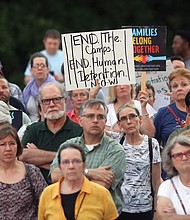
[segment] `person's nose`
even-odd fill
[[[81,100],[81,96],[79,94],[77,97],[77,100]]]
[[[98,121],[97,116],[94,116],[93,121],[93,122],[97,123]]]
[[[126,121],[129,125],[131,123],[131,119],[128,117],[127,119],[126,117]]]
[[[6,150],[10,150],[11,148],[9,144],[7,143],[5,147]]]
[[[53,106],[55,106],[54,102],[52,101],[54,100],[50,100],[50,104],[48,105]]]
[[[186,155],[184,153],[182,156],[182,160],[187,160],[188,159]]]
[[[70,161],[68,166],[69,168],[73,168],[74,166],[72,161]]]

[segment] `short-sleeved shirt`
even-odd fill
[[[62,75],[61,68],[63,61],[63,51],[59,50],[57,50],[56,54],[52,55],[48,54],[46,50],[43,50],[39,52],[43,54],[47,57],[49,65],[50,71],[52,71],[57,74]],[[31,74],[30,69],[30,65],[28,65],[25,71],[24,75],[26,76],[30,76]]]
[[[167,143],[173,139],[175,137],[181,134],[183,131],[190,130],[190,125],[187,126],[183,128],[180,128],[172,132],[169,137],[167,141]]]
[[[154,119],[154,125],[156,130],[155,137],[161,143],[163,147],[165,146],[168,138],[171,133],[175,130],[181,128],[181,127],[178,121],[177,120],[167,107],[163,107],[159,109]],[[173,110],[175,113],[179,118],[184,125],[185,123],[187,113],[179,110],[176,106],[176,104],[175,102],[169,105]]]
[[[117,122],[117,118],[116,113],[114,107],[114,103],[111,103],[107,105],[108,108],[107,121],[106,125],[111,127],[112,126]],[[147,104],[146,108],[149,115],[149,117],[153,117],[155,115],[156,111],[148,104]],[[136,100],[134,100],[134,104],[138,109],[140,113],[140,115],[142,114],[141,105],[140,106],[140,101]]]
[[[110,220],[117,219],[118,215],[116,208],[110,194],[108,190],[98,184],[91,182],[86,178],[84,176],[84,179],[81,190],[77,197],[75,205],[75,218],[78,220],[92,219],[97,220]],[[57,220],[59,219],[66,220],[66,219],[61,202],[60,189],[61,182],[63,181],[63,177],[59,181],[47,187],[42,194],[40,200],[38,216],[38,220]]]
[[[74,109],[70,110],[72,111],[67,112],[67,114],[70,119],[71,120],[76,123],[79,124],[79,116],[76,115],[74,111]]]
[[[151,188],[150,165],[149,147],[148,140],[148,136],[144,134],[144,138],[141,144],[137,146],[133,146],[129,144],[124,139],[123,145],[125,153],[126,165],[126,169],[124,177],[124,181],[121,188],[124,199],[124,203],[123,212],[138,213],[142,212],[146,212],[152,210],[152,203]],[[159,145],[156,139],[152,138],[152,143],[153,155],[152,162],[153,164],[161,162],[161,159]]]
[[[39,149],[49,151],[56,152],[59,148],[61,144],[67,140],[81,135],[83,131],[81,127],[77,124],[71,121],[67,115],[66,121],[62,128],[54,134],[55,133],[51,132],[47,126],[47,120],[46,120],[42,122],[37,122],[27,126],[26,130],[22,139],[23,146],[27,146],[27,143],[32,143],[36,145]],[[48,177],[49,171],[45,169],[41,168],[41,171],[46,181],[48,181]]]
[[[176,214],[180,215],[184,215],[185,214],[181,204],[177,195],[173,187],[170,179],[167,180],[161,183],[160,187],[159,187],[157,196],[159,197],[160,196],[166,197],[171,200],[171,201],[176,212]],[[174,176],[173,179],[174,183],[181,198],[185,207],[187,214],[190,214],[190,188],[185,186],[181,181],[179,177],[180,176]]]
[[[0,195],[1,193],[0,200],[0,219],[2,220],[15,219],[22,219],[33,220],[37,219],[36,203],[38,205],[40,196],[43,190],[47,185],[39,169],[35,166],[31,164],[26,164],[27,165],[30,171],[31,180],[34,187],[35,191],[36,204],[34,203],[30,183],[27,175],[25,174],[24,178],[20,181],[19,182],[10,184],[6,183],[0,182]]]
[[[96,168],[104,166],[111,166],[110,171],[112,171],[114,174],[115,179],[111,186],[109,190],[111,194],[116,205],[117,209],[119,213],[121,212],[122,208],[123,199],[121,191],[121,187],[123,180],[125,169],[125,157],[123,147],[117,142],[109,137],[104,133],[104,134],[100,143],[91,150],[89,150],[86,146],[84,142],[84,136],[78,137],[72,139],[67,141],[66,143],[72,143],[79,144],[84,150],[86,157],[86,162],[87,168]],[[50,169],[51,171],[60,165],[58,165],[58,160],[57,155],[59,154],[56,154],[56,156],[52,164]]]

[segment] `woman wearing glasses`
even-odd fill
[[[121,188],[124,200],[124,206],[121,214],[118,220],[123,220],[127,219],[134,220],[139,220],[143,219],[150,220],[153,218],[153,211],[156,210],[156,203],[154,203],[154,199],[156,199],[156,193],[159,186],[161,182],[161,174],[160,161],[161,163],[159,145],[155,138],[149,139],[147,135],[140,134],[140,129],[142,118],[138,110],[134,105],[126,104],[118,109],[117,116],[118,120],[118,124],[125,134],[125,138],[122,144],[124,148],[125,153],[126,165],[126,171],[124,177],[124,181]]]
[[[28,113],[31,120],[32,121],[38,121],[39,119],[37,104],[37,100],[39,88],[46,83],[55,81],[55,78],[49,74],[48,60],[47,59],[44,55],[39,52],[35,52],[31,57],[30,62],[31,67],[30,71],[31,71],[33,77],[30,81],[26,86],[23,91],[23,95],[24,103]]]
[[[62,145],[58,153],[58,160],[61,171],[63,176],[59,181],[47,187],[43,192],[41,196],[40,201],[38,213],[38,220],[56,220],[60,219],[65,220],[86,220],[84,219],[93,220],[112,220],[117,219],[118,215],[116,208],[110,193],[107,189],[99,185],[88,180],[84,175],[86,165],[84,152],[80,146],[75,144],[62,144]]]
[[[107,131],[112,131],[116,132],[120,131],[120,130],[117,125],[117,120],[116,113],[120,106],[124,105],[125,104],[133,104],[137,107],[139,111],[142,116],[142,128],[143,132],[152,137],[154,136],[155,132],[154,124],[153,121],[153,117],[156,112],[148,103],[149,98],[147,92],[144,92],[140,91],[139,94],[139,100],[134,100],[135,94],[135,92],[134,85],[130,84],[132,85],[121,85],[113,86],[109,87],[109,102],[111,102],[107,105],[108,109],[107,119],[106,128]]]
[[[163,166],[168,175],[169,179],[163,182],[160,186],[158,192],[158,199],[157,212],[159,220],[166,220],[164,219],[171,220],[169,219],[176,220],[186,220],[190,219],[190,160],[190,135],[188,130],[183,132],[182,132],[177,136],[172,139],[166,146],[163,151]]]

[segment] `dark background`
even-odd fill
[[[153,26],[163,25],[167,26],[167,56],[172,56],[172,50],[171,48],[173,35],[176,31],[181,29],[188,30],[190,25],[188,1],[166,0],[153,1],[151,0],[116,0],[118,1],[110,0],[79,0],[75,1],[71,0],[41,0],[37,1],[27,0],[18,0],[14,1],[4,0],[0,0],[0,40],[1,44],[0,49],[0,59],[4,67],[3,69],[6,77],[11,82],[17,83],[22,88],[24,87],[23,82],[23,74],[30,56],[34,52],[43,49],[42,41],[44,33],[47,29],[54,28],[58,30],[62,33],[77,32],[83,31],[112,29],[119,28],[122,26],[129,26],[133,25],[138,26],[154,25]]]

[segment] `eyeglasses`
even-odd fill
[[[106,116],[102,114],[94,115],[96,114],[85,114],[87,115],[82,115],[82,117],[86,117],[87,119],[91,121],[95,119],[95,118],[99,121],[107,119],[106,118]]]
[[[172,156],[175,160],[179,161],[182,160],[183,156],[186,155],[184,156],[188,159],[190,159],[190,150],[189,150],[185,152],[181,152],[172,154],[172,155],[171,158]]]
[[[68,160],[66,159],[64,160],[62,160],[61,163],[63,166],[69,166],[70,164],[71,162],[72,164],[72,165],[76,166],[82,163],[83,161],[79,159]]]
[[[131,121],[135,120],[138,116],[137,114],[130,114],[126,116],[122,116],[119,120],[120,122],[124,122],[130,120]]]
[[[39,67],[43,69],[43,68],[48,67],[46,65],[41,63],[42,64],[37,64],[32,66],[32,68],[38,69]]]
[[[62,99],[65,97],[54,97],[56,98],[43,99],[42,98],[41,103],[45,105],[49,105],[51,101],[55,104],[59,104],[61,102],[61,98]]]

